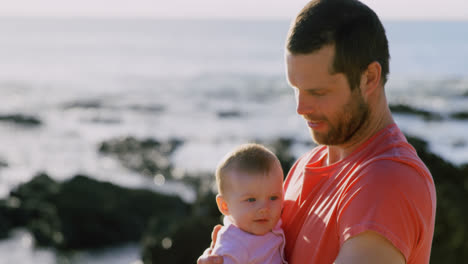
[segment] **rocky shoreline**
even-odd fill
[[[0,114],[0,122],[4,122],[25,126],[34,127],[42,125],[43,123],[39,118],[35,116],[17,113],[13,114]]]
[[[447,114],[447,116],[444,116],[439,113],[416,108],[405,104],[393,104],[389,106],[392,112],[392,113],[396,113],[401,114],[418,116],[426,121],[441,121],[445,119],[452,119],[461,121],[468,120],[468,112],[463,111],[459,112],[455,112]]]
[[[180,180],[191,185],[198,194],[196,200],[192,203],[185,202],[178,197],[156,193],[148,190],[124,188],[107,182],[102,182],[85,175],[77,175],[65,182],[57,182],[45,173],[39,173],[32,180],[15,188],[6,199],[0,200],[0,238],[8,238],[11,231],[16,228],[25,228],[34,236],[36,245],[40,247],[51,247],[61,251],[104,248],[130,242],[139,242],[141,246],[141,258],[144,263],[195,263],[196,259],[209,244],[212,227],[220,221],[220,215],[216,207],[214,195],[210,190],[211,176],[195,177],[188,175],[173,175],[174,167],[169,161],[169,156],[184,142],[178,138],[162,142],[152,139],[138,139],[129,137],[109,140],[101,144],[98,151],[104,155],[109,155],[119,160],[125,167],[151,177],[160,174],[171,180]],[[438,202],[435,235],[432,252],[431,263],[439,263],[454,262],[468,258],[468,230],[464,222],[468,213],[465,202],[468,192],[468,164],[456,166],[431,153],[425,141],[409,136],[408,139],[433,174],[437,190]],[[282,138],[271,142],[260,142],[272,148],[278,155],[285,171],[289,170],[295,159],[291,154],[292,139]]]

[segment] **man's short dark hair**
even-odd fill
[[[348,80],[351,90],[359,86],[360,76],[370,63],[376,61],[382,66],[382,84],[386,83],[389,70],[389,49],[384,27],[375,12],[364,4],[356,0],[315,0],[308,3],[297,16],[291,27],[288,37],[286,47],[289,52],[294,55],[309,54],[320,49],[326,45],[334,45],[335,51],[332,73],[344,73]]]

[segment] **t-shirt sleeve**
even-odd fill
[[[212,254],[223,256],[223,264],[239,264],[248,263],[248,252],[244,245],[243,241],[240,240],[238,236],[233,235],[229,232],[223,232],[219,231],[217,239],[216,244],[213,250]]]
[[[412,167],[405,164],[389,160],[381,160],[372,163],[355,175],[344,191],[338,207],[337,228],[341,246],[348,239],[366,231],[372,231],[376,232],[384,237],[400,250],[407,261],[413,248],[417,247],[424,229],[429,227],[432,215],[432,202],[425,177]]]

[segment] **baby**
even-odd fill
[[[283,252],[285,244],[285,239],[280,220],[283,200],[283,172],[279,161],[273,153],[263,146],[256,144],[245,144],[238,147],[226,155],[219,164],[216,171],[216,179],[219,192],[216,199],[219,210],[224,216],[224,225],[218,233],[212,254],[223,256],[224,264],[237,263],[241,264],[252,263],[266,263],[270,264],[285,263]]]

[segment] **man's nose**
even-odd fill
[[[312,113],[314,111],[313,108],[313,103],[307,98],[299,92],[297,92],[296,95],[296,110],[297,114],[302,115],[304,115]]]

